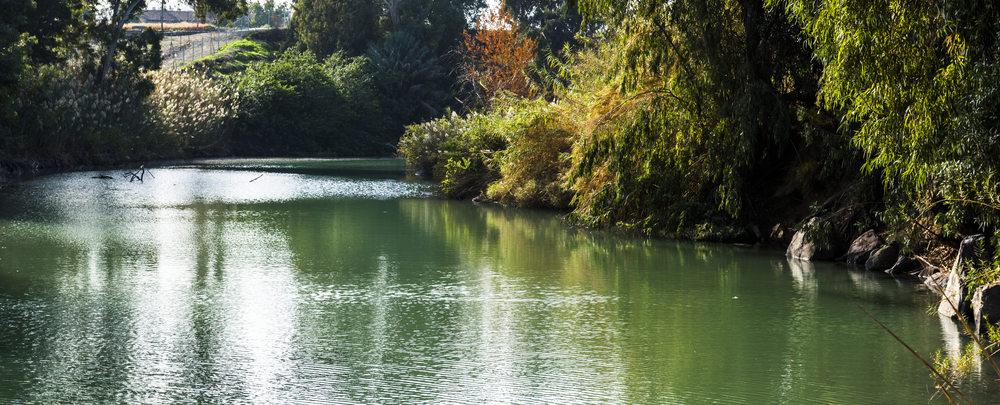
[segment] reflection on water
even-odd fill
[[[438,200],[429,184],[394,174],[380,160],[371,171],[359,163],[309,161],[298,171],[293,161],[242,162],[155,169],[145,184],[91,179],[92,173],[60,174],[11,185],[0,197],[0,402],[29,403],[665,403],[926,403],[934,390],[922,366],[843,298],[849,294],[925,354],[942,347],[942,323],[923,313],[933,297],[914,284],[828,264],[784,260],[780,253],[737,247],[621,238],[563,227],[552,214]],[[989,399],[992,387],[972,382],[972,395]]]
[[[792,277],[798,290],[804,295],[815,296],[818,286],[814,271],[814,264],[813,262],[789,258],[787,262]]]

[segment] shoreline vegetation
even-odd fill
[[[7,121],[0,139],[0,177],[47,169],[62,169],[86,166],[105,166],[154,160],[219,156],[392,156],[391,142],[395,142],[404,125],[399,120],[380,118],[396,114],[378,104],[373,72],[363,59],[334,55],[321,61],[309,52],[280,51],[286,30],[255,31],[244,39],[223,47],[218,53],[194,62],[190,68],[175,70],[137,68],[130,78],[100,85],[95,76],[79,66],[27,66],[24,80],[19,81],[12,104],[15,118]],[[282,134],[288,129],[303,131],[298,137]]]
[[[963,2],[885,5],[783,0],[640,1],[632,6],[609,0],[508,0],[493,9],[480,0],[345,1],[296,0],[288,27],[258,31],[178,70],[162,70],[161,32],[149,28],[133,35],[120,35],[126,22],[136,19],[136,4],[111,3],[109,13],[95,13],[102,1],[34,3],[23,0],[7,0],[12,17],[0,27],[0,174],[51,168],[211,156],[401,156],[416,174],[436,180],[446,197],[563,211],[568,223],[654,237],[769,244],[786,247],[790,258],[836,260],[933,280],[958,309],[972,296],[984,297],[1000,280],[1000,123],[995,107],[1000,104],[1000,10]],[[197,13],[216,13],[215,26],[232,25],[238,17],[246,28],[283,26],[287,10],[272,3],[191,1]],[[977,325],[984,314],[969,312]]]

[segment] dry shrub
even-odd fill
[[[587,198],[600,189],[612,183],[613,177],[605,167],[598,167],[585,176],[573,176],[588,142],[601,137],[620,108],[622,99],[616,86],[606,81],[610,49],[601,47],[586,49],[576,53],[564,52],[556,62],[562,78],[570,84],[566,87],[556,86],[554,101],[502,99],[492,113],[501,116],[510,147],[496,154],[492,162],[503,177],[488,188],[487,195],[490,199],[509,205],[565,209],[573,205],[576,210],[588,210]]]
[[[475,35],[463,30],[463,44],[459,51],[462,61],[459,77],[460,81],[470,84],[474,91],[474,97],[486,107],[490,107],[494,99],[499,97],[504,93],[511,93],[519,97],[532,97],[536,94],[525,72],[534,57],[538,41],[520,34],[518,24],[505,7],[497,9],[491,9],[477,19]]]

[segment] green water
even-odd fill
[[[114,180],[92,179],[98,172],[54,174],[12,183],[0,191],[0,403],[192,403],[539,404],[543,403],[698,404],[907,404],[944,403],[920,362],[848,301],[852,296],[922,354],[953,350],[961,342],[951,324],[925,312],[935,298],[917,283],[829,264],[789,263],[780,252],[745,247],[626,238],[564,227],[555,214],[436,199],[432,185],[403,174],[400,161],[230,160],[154,168],[144,182],[129,182],[113,170]],[[977,403],[993,403],[997,382],[986,372],[969,377],[962,386]]]

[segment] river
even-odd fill
[[[442,200],[430,183],[405,175],[399,160],[202,160],[155,167],[139,182],[122,178],[122,170],[49,174],[11,183],[0,194],[0,403],[37,404],[76,403],[545,404],[904,404],[945,403],[919,361],[846,298],[852,297],[926,358],[939,350],[949,353],[965,342],[951,323],[926,312],[937,298],[914,280],[893,278],[835,264],[790,262],[778,251],[741,246],[622,237],[564,226],[555,213]],[[987,369],[966,379],[961,387],[976,403],[987,404],[1000,393]]]

